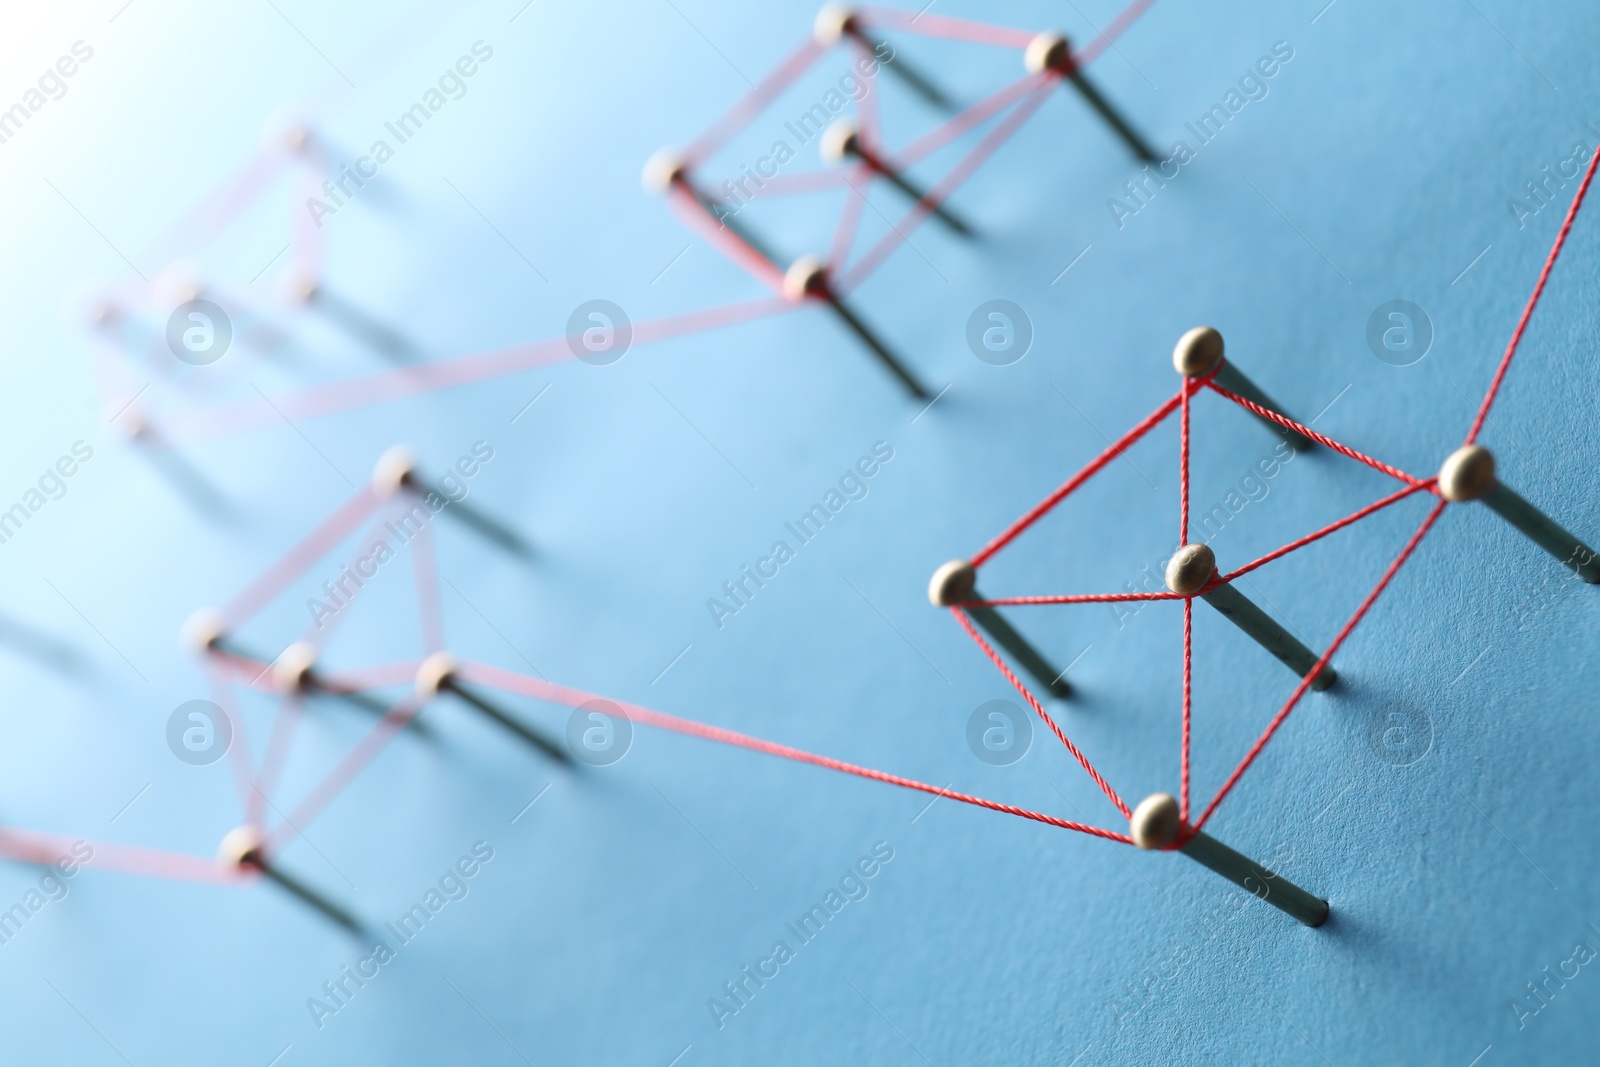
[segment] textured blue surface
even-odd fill
[[[1077,99],[1059,93],[952,201],[983,233],[967,245],[925,226],[854,299],[944,397],[921,417],[832,319],[812,310],[638,349],[608,368],[575,364],[220,440],[181,453],[231,504],[211,517],[107,426],[90,378],[84,294],[165,267],[147,248],[255,150],[265,116],[332,84],[307,111],[350,159],[478,39],[495,57],[352,206],[328,220],[327,284],[437,358],[556,335],[582,300],[616,300],[636,321],[762,295],[638,187],[640,163],[661,144],[688,142],[809,32],[812,3],[494,3],[444,14],[281,2],[224,10],[138,1],[27,17],[6,48],[6,102],[80,38],[95,55],[0,154],[7,352],[0,499],[10,503],[80,438],[95,456],[1,551],[6,743],[0,750],[0,814],[9,825],[209,855],[240,814],[225,764],[193,769],[166,750],[166,717],[205,684],[172,637],[191,609],[227,598],[346,498],[384,448],[405,439],[437,468],[483,439],[496,449],[470,499],[523,530],[539,551],[526,565],[440,526],[446,633],[459,654],[1023,806],[1116,827],[1118,816],[1044,731],[1015,766],[988,767],[967,751],[967,717],[1008,687],[923,590],[935,565],[973,551],[1174,390],[1170,344],[1197,321],[1220,327],[1239,366],[1316,428],[1425,475],[1460,441],[1560,222],[1571,188],[1520,225],[1507,201],[1596,135],[1600,11],[1579,3],[1158,3],[1092,68],[1095,79],[1160,145],[1171,142],[1280,40],[1294,56],[1176,179],[1118,229],[1107,205],[1135,168]],[[282,859],[376,923],[400,915],[480,840],[495,850],[469,888],[319,1030],[306,1001],[367,952],[270,887],[231,890],[86,870],[0,949],[8,1046],[18,1063],[301,1063],[1551,1063],[1592,1057],[1600,982],[1585,965],[1535,1015],[1525,987],[1600,940],[1592,824],[1597,597],[1480,508],[1453,508],[1338,658],[1342,686],[1308,698],[1209,827],[1333,903],[1329,925],[1309,931],[1190,863],[737,750],[642,730],[626,760],[581,774],[556,770],[448,702],[427,711],[438,743],[401,737]],[[1600,220],[1582,214],[1485,435],[1507,481],[1581,533],[1598,537],[1594,343]],[[1177,785],[1180,612],[1155,603],[1126,618],[1102,606],[1030,609],[1017,623],[1071,670],[1081,697],[1056,713],[1129,800]],[[989,596],[1119,589],[1174,547],[1176,424],[1158,430],[984,571]],[[1251,576],[1249,590],[1316,645],[1330,639],[1427,510],[1415,499]],[[1292,688],[1285,670],[1202,607],[1196,610],[1195,794],[1208,798]],[[1384,477],[1324,453],[1294,458],[1212,540],[1224,567],[1251,558],[1388,492]],[[895,452],[857,500],[719,630],[705,603],[880,440]],[[382,359],[309,317],[284,315],[285,351],[225,357],[237,399],[382,369]],[[894,858],[720,1030],[707,1006],[879,842]],[[1195,504],[1208,511],[1273,449],[1272,434],[1212,396],[1196,405]],[[408,575],[399,567],[354,607],[328,662],[354,665],[419,656]],[[247,292],[301,210],[281,185],[195,263]],[[897,37],[897,46],[970,102],[1017,76],[1014,52]],[[368,725],[336,705],[306,717],[282,792],[291,804]],[[1026,359],[993,368],[966,349],[967,315],[994,297],[1026,308],[1036,335]],[[1424,306],[1437,334],[1424,360],[1395,368],[1367,349],[1367,316],[1396,297]],[[1117,5],[946,1],[940,12],[1087,36]],[[751,207],[750,222],[791,254],[826,247],[838,198]],[[732,171],[832,76],[825,65],[717,161]],[[252,624],[247,637],[277,647],[304,627],[306,582]],[[887,82],[886,125],[901,142],[937,116]],[[38,869],[0,868],[0,906],[23,898]],[[244,712],[259,755],[273,706],[258,698]],[[521,702],[521,714],[559,732],[565,711]]]

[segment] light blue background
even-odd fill
[[[1219,326],[1239,367],[1320,430],[1425,475],[1460,441],[1535,278],[1571,191],[1519,228],[1506,203],[1600,121],[1599,14],[1582,5],[1158,2],[1091,71],[1154,142],[1169,144],[1280,39],[1295,57],[1180,177],[1119,231],[1105,205],[1135,168],[1075,96],[1060,92],[953,200],[983,235],[968,245],[926,226],[853,299],[944,399],[922,416],[829,316],[814,310],[638,349],[610,368],[569,365],[197,446],[181,454],[230,504],[210,515],[108,426],[91,380],[84,294],[158,270],[157,237],[250,156],[267,115],[299,99],[347,160],[479,38],[496,56],[327,230],[327,284],[437,358],[557,335],[578,302],[603,296],[641,320],[762,295],[639,187],[639,166],[661,144],[688,142],[809,33],[813,4],[494,2],[445,13],[283,1],[232,8],[117,0],[69,15],[27,16],[0,99],[10,101],[77,38],[96,55],[0,154],[6,366],[0,499],[10,503],[80,437],[96,457],[1,550],[6,743],[0,750],[0,816],[15,826],[208,855],[241,814],[224,763],[196,770],[165,749],[166,716],[205,684],[173,636],[191,609],[225,600],[345,499],[383,449],[402,439],[438,468],[483,439],[497,450],[471,497],[538,546],[527,565],[440,524],[446,633],[458,654],[1019,805],[1118,827],[1116,813],[1042,729],[1016,766],[987,767],[965,748],[966,718],[1007,685],[923,591],[935,565],[975,550],[1174,390],[1171,342],[1197,321]],[[87,871],[0,950],[0,985],[15,1059],[91,1064],[438,1062],[627,1064],[870,1063],[1544,1063],[1585,1058],[1595,1039],[1600,979],[1587,967],[1520,1030],[1508,1002],[1600,925],[1592,826],[1597,596],[1480,508],[1453,509],[1337,659],[1343,685],[1307,700],[1211,824],[1216,835],[1332,901],[1331,923],[1309,931],[1192,864],[819,770],[647,730],[614,768],[557,770],[448,701],[428,710],[438,743],[401,737],[282,860],[376,923],[405,911],[473,841],[490,841],[496,858],[396,961],[319,1032],[305,1000],[365,951],[271,887],[235,890]],[[1589,537],[1598,537],[1593,339],[1600,224],[1581,215],[1486,433],[1507,482]],[[1058,718],[1129,801],[1177,785],[1180,613],[1156,603],[1119,626],[1108,608],[1040,608],[1013,616],[1080,688]],[[985,569],[989,595],[1115,590],[1174,547],[1176,423],[1155,433]],[[1426,511],[1416,499],[1251,576],[1249,591],[1317,645],[1329,641]],[[1292,688],[1286,671],[1202,607],[1196,622],[1195,798],[1209,797]],[[1381,474],[1320,453],[1296,458],[1213,542],[1224,567],[1252,558],[1390,491]],[[828,529],[719,632],[704,604],[879,439],[896,456]],[[870,889],[719,1032],[705,1004],[879,840],[896,852]],[[382,358],[306,315],[280,316],[292,343],[272,358],[237,349],[214,368],[236,399],[383,369]],[[415,658],[421,649],[403,566],[361,601],[327,656],[334,667]],[[1273,445],[1272,434],[1212,396],[1195,413],[1195,503],[1210,507]],[[287,239],[296,203],[280,182],[195,263],[240,289]],[[896,47],[968,102],[1020,73],[1014,52],[895,36]],[[281,803],[298,798],[368,725],[357,713],[321,704],[302,723]],[[968,313],[993,297],[1024,306],[1037,333],[1026,359],[995,369],[965,348]],[[1425,360],[1396,369],[1367,350],[1366,317],[1394,297],[1426,307],[1437,335]],[[935,12],[1088,35],[1117,5],[945,2]],[[823,196],[746,213],[787,254],[826,247],[839,198]],[[824,65],[718,161],[733,170],[831,77]],[[248,639],[279,646],[301,630],[309,582],[250,625]],[[1425,756],[1404,767],[1379,758],[1391,714],[1430,733]],[[886,81],[886,126],[899,144],[938,117]],[[39,872],[0,869],[0,904],[18,900]],[[273,704],[256,697],[244,711],[259,756]],[[528,719],[559,733],[564,711],[514,701]],[[885,216],[904,210],[891,189],[873,190]]]

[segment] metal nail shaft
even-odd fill
[[[1041,685],[1048,689],[1055,697],[1065,699],[1071,695],[1071,687],[1062,676],[1064,672],[1056,668],[1006,621],[995,608],[988,607],[968,607],[967,611],[972,620],[1008,652],[1015,661]]]
[[[1178,851],[1310,927],[1318,927],[1326,921],[1331,912],[1328,903],[1295,885],[1262,865],[1258,864],[1202,831],[1192,831],[1192,836]]]
[[[926,389],[911,373],[906,367],[839,297],[830,291],[823,294],[823,298],[841,320],[901,382],[912,396],[918,399],[927,399],[930,395]]]
[[[1223,360],[1213,379],[1217,385],[1262,407],[1286,418],[1291,418],[1280,405],[1230,362]],[[1262,422],[1279,435],[1298,451],[1304,451],[1314,446],[1315,442],[1297,431],[1258,415]]]
[[[1087,78],[1081,71],[1074,70],[1067,78],[1080,94],[1129,147],[1141,161],[1149,163],[1158,161],[1160,157],[1143,139]]]
[[[1480,498],[1486,505],[1588,583],[1600,583],[1600,564],[1593,549],[1508,487],[1499,481]]]
[[[1201,594],[1201,598],[1301,677],[1309,675],[1315,668],[1320,657],[1291,634],[1280,624],[1231,585],[1227,583]],[[1332,666],[1325,666],[1312,683],[1312,688],[1319,691],[1329,688],[1337,680]]]
[[[441,687],[453,693],[464,702],[482,713],[495,722],[553,759],[563,763],[570,762],[570,756],[564,748],[532,729],[469,688],[452,679],[447,679]]]

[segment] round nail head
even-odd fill
[[[1204,543],[1191,543],[1180,549],[1169,561],[1165,573],[1165,581],[1170,591],[1184,596],[1196,594],[1208,584],[1216,573],[1214,552]]]
[[[317,649],[310,642],[298,641],[284,649],[272,665],[272,675],[275,686],[281,694],[290,694],[302,691],[307,687],[318,656]]]
[[[809,296],[819,295],[826,291],[827,275],[825,262],[819,256],[807,254],[794,261],[785,273],[782,286],[782,295],[792,302],[798,302]]]
[[[858,27],[857,18],[851,9],[842,4],[830,2],[823,5],[816,17],[813,28],[814,38],[817,43],[826,47],[837,44],[844,36],[857,32]]]
[[[390,499],[414,479],[417,463],[415,454],[405,445],[395,445],[380,456],[374,468],[371,483],[374,492],[382,499]]]
[[[1451,454],[1442,465],[1438,478],[1439,491],[1446,500],[1453,502],[1464,502],[1479,499],[1497,484],[1495,459],[1489,450],[1479,445],[1468,445]]]
[[[1032,74],[1039,74],[1048,71],[1066,69],[1071,63],[1071,54],[1070,43],[1064,35],[1055,31],[1046,31],[1038,34],[1031,40],[1024,53],[1024,64],[1027,71]]]
[[[1157,793],[1146,798],[1135,808],[1130,821],[1130,832],[1135,844],[1141,849],[1156,850],[1167,847],[1177,836],[1182,824],[1179,803],[1171,794]]]
[[[827,163],[838,163],[858,154],[860,144],[859,131],[856,123],[847,119],[838,119],[824,130],[819,147],[821,158]]]
[[[199,609],[188,617],[180,631],[180,644],[186,649],[192,652],[202,654],[215,649],[225,634],[225,622],[222,615],[214,609]]]
[[[947,607],[972,599],[976,585],[976,572],[971,563],[965,560],[953,560],[942,565],[935,571],[929,583],[928,592],[930,603],[937,607]]]
[[[646,163],[642,175],[642,181],[646,191],[657,192],[664,192],[676,183],[684,179],[687,172],[687,165],[682,155],[674,149],[664,148],[652,155]]]
[[[262,847],[262,836],[258,829],[249,825],[242,825],[228,832],[219,843],[217,855],[220,862],[227,866],[242,869],[259,869],[263,866]]]
[[[1224,345],[1222,335],[1214,328],[1207,326],[1197,326],[1184,333],[1175,346],[1173,353],[1173,365],[1181,375],[1191,378],[1201,377],[1212,372],[1222,362],[1224,355]]]
[[[419,666],[415,680],[416,693],[424,699],[430,699],[437,695],[440,690],[447,687],[454,678],[459,662],[447,652],[440,651],[427,656]]]

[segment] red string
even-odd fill
[[[1108,48],[1150,7],[1154,4],[1155,0],[1136,0],[1125,7],[1104,29],[1097,33],[1096,37],[1073,57],[1074,67],[1080,68],[1092,62]]]
[[[1047,81],[1054,87],[1054,82],[1046,75],[1029,74],[1022,77],[983,100],[971,106],[909,144],[886,161],[897,170],[904,170],[917,163],[996,115]]]
[[[630,720],[666,730],[764,753],[919,791],[1062,828],[1131,844],[1127,835],[944,789],[911,779],[864,767],[620,701],[607,701],[615,704]],[[459,669],[463,680],[564,706],[575,707],[599,699],[595,695],[482,664],[462,663]]]
[[[1600,151],[1596,151],[1590,161],[1540,273],[1499,364],[1483,401],[1465,440],[1465,445],[1474,443],[1481,431],[1499,391],[1533,313],[1540,300],[1547,281],[1560,254],[1600,162]]]
[[[315,528],[219,611],[226,627],[232,629],[253,615],[297,578],[371,514],[379,502],[369,486],[363,486],[343,505]]]
[[[0,857],[26,863],[51,866],[64,859],[77,859],[73,848],[81,842],[93,849],[92,858],[82,862],[82,867],[105,869],[130,874],[210,884],[233,884],[242,880],[239,875],[210,858],[102,841],[85,841],[64,836],[0,826]]]
[[[1180,429],[1180,534],[1178,545],[1183,546],[1189,544],[1191,420],[1191,390],[1184,389],[1179,393],[1181,400]]]
[[[1126,818],[1131,818],[1131,810],[1116,792],[1065,734],[1036,698],[981,636],[960,607],[951,607],[951,612],[965,630],[1013,686],[1025,699],[1092,779]]]
[[[691,145],[684,155],[686,165],[691,169],[698,166],[723,146],[754,119],[775,97],[790,85],[827,50],[810,36],[766,77],[732,105],[716,123]]]
[[[1091,603],[1107,603],[1186,599],[1184,594],[1165,592],[1150,593],[1086,594],[1051,596],[1027,596],[962,602],[959,606],[963,608],[985,607],[1021,606]]]
[[[441,650],[444,646],[443,625],[437,567],[431,524],[424,524],[411,543],[413,550],[413,567],[421,633],[425,652],[430,654]]]
[[[842,295],[859,284],[885,261],[933,211],[958,189],[983,163],[1009,139],[1045,100],[1049,92],[1049,85],[1042,85],[999,123],[908,212],[906,216],[883,237],[841,281],[838,290]]]
[[[1041,518],[1104,467],[1147,434],[1172,413],[1181,404],[1183,392],[1192,391],[1195,386],[1189,384],[1115,442],[1110,445],[1056,490],[971,557],[971,563],[975,568],[980,566]]]
[[[1183,664],[1182,727],[1180,769],[1181,786],[1180,795],[1180,820],[1187,821],[1190,806],[1192,686],[1192,641],[1193,597],[1186,597],[1184,601],[1183,636]]]
[[[1431,479],[1420,484],[1406,487],[1319,530],[1286,545],[1221,577],[1219,584],[1228,583],[1298,549],[1325,537],[1420,491],[1432,488],[1438,479]]]
[[[1346,623],[1312,669],[1300,681],[1290,698],[1272,720],[1192,827],[1194,832],[1202,828],[1267,744],[1336,652],[1377,600],[1432,527],[1446,506],[1446,502],[1442,500],[1435,504],[1424,521],[1388,568],[1376,586]]]
[[[1244,398],[1216,384],[1214,380],[1207,378],[1204,383],[1213,390],[1259,416],[1294,431],[1323,445],[1338,453],[1367,465],[1409,485],[1419,486],[1427,483],[1398,469],[1366,455],[1306,427],[1278,413]]]
[[[737,233],[717,219],[697,197],[680,183],[674,183],[668,194],[668,202],[681,221],[729,259],[776,292],[780,292],[783,284],[783,270],[748,243]]]
[[[1019,50],[1026,49],[1035,35],[1032,31],[1014,29],[945,16],[925,14],[926,8],[915,14],[903,10],[873,6],[856,9],[863,21],[870,25],[887,28],[933,38],[941,38]]]

